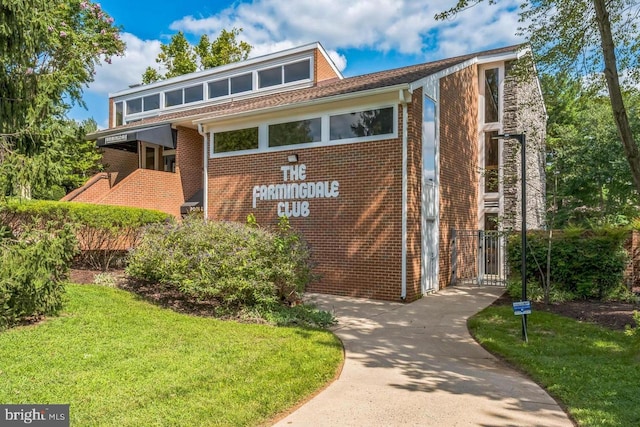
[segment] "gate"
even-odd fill
[[[499,231],[471,230],[452,230],[451,239],[451,285],[463,283],[482,285],[505,286],[508,272],[506,254],[507,233]]]

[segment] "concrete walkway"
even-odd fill
[[[548,427],[574,425],[552,398],[535,383],[508,367],[483,349],[468,335],[466,319],[492,302],[502,293],[504,289],[493,287],[459,286],[445,289],[411,304],[393,303],[314,294],[311,299],[320,307],[334,312],[339,321],[334,331],[343,342],[346,350],[346,361],[339,379],[294,412],[278,422],[277,426],[541,426]]]

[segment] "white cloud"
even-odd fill
[[[455,18],[442,22],[435,22],[434,15],[455,5],[456,0],[447,0],[435,2],[418,2],[411,0],[353,0],[346,2],[331,0],[299,0],[288,2],[277,0],[256,0],[251,3],[237,3],[214,16],[197,19],[191,16],[175,21],[170,27],[175,31],[181,30],[187,33],[217,35],[222,29],[243,28],[241,38],[254,46],[253,56],[272,52],[284,45],[292,46],[319,41],[329,50],[336,51],[343,49],[368,49],[386,52],[394,50],[402,54],[419,55],[435,51],[442,57],[481,50],[489,46],[513,44],[522,41],[513,35],[518,27],[517,16],[519,0],[503,0],[494,6],[483,2],[459,14]]]
[[[134,35],[129,33],[122,33],[121,38],[126,44],[126,51],[124,57],[113,57],[111,64],[102,63],[104,64],[96,69],[95,81],[89,87],[89,91],[101,93],[105,94],[125,89],[130,85],[140,83],[142,74],[148,66],[156,66],[155,59],[160,51],[161,42],[157,40],[141,40]]]
[[[434,15],[455,5],[458,0],[440,0],[435,2],[408,0],[353,0],[347,1],[325,0],[255,0],[249,3],[238,2],[212,16],[195,17],[187,16],[172,23],[169,29],[197,36],[205,33],[215,38],[222,29],[243,28],[240,38],[253,46],[251,56],[258,56],[317,41],[322,43],[339,70],[344,71],[348,60],[340,50],[357,49],[385,52],[396,51],[400,54],[413,55],[426,61],[517,43],[522,41],[514,35],[518,27],[517,16],[519,0],[502,0],[494,5],[483,2],[447,21],[435,22]],[[157,66],[155,59],[160,51],[161,42],[157,40],[142,40],[130,33],[123,33],[122,38],[127,44],[126,55],[96,69],[96,79],[86,91],[104,95],[124,89],[141,81],[141,76],[147,66]]]

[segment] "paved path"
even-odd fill
[[[573,426],[572,422],[549,395],[535,383],[505,365],[483,349],[468,335],[466,319],[492,302],[502,293],[503,289],[494,287],[458,286],[448,288],[410,304],[391,303],[325,295],[313,295],[311,299],[321,307],[334,312],[339,321],[334,331],[343,342],[346,350],[346,361],[339,379],[293,413],[278,422],[277,426],[536,426],[544,427]]]

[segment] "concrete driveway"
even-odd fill
[[[316,294],[310,297],[318,306],[334,312],[339,322],[334,331],[344,343],[347,359],[339,379],[315,397],[275,425],[282,426],[532,426],[550,427],[574,425],[554,400],[538,385],[510,368],[487,352],[472,339],[466,327],[466,319],[491,303],[503,292],[503,288],[470,286],[448,288],[410,304],[384,302]]]

